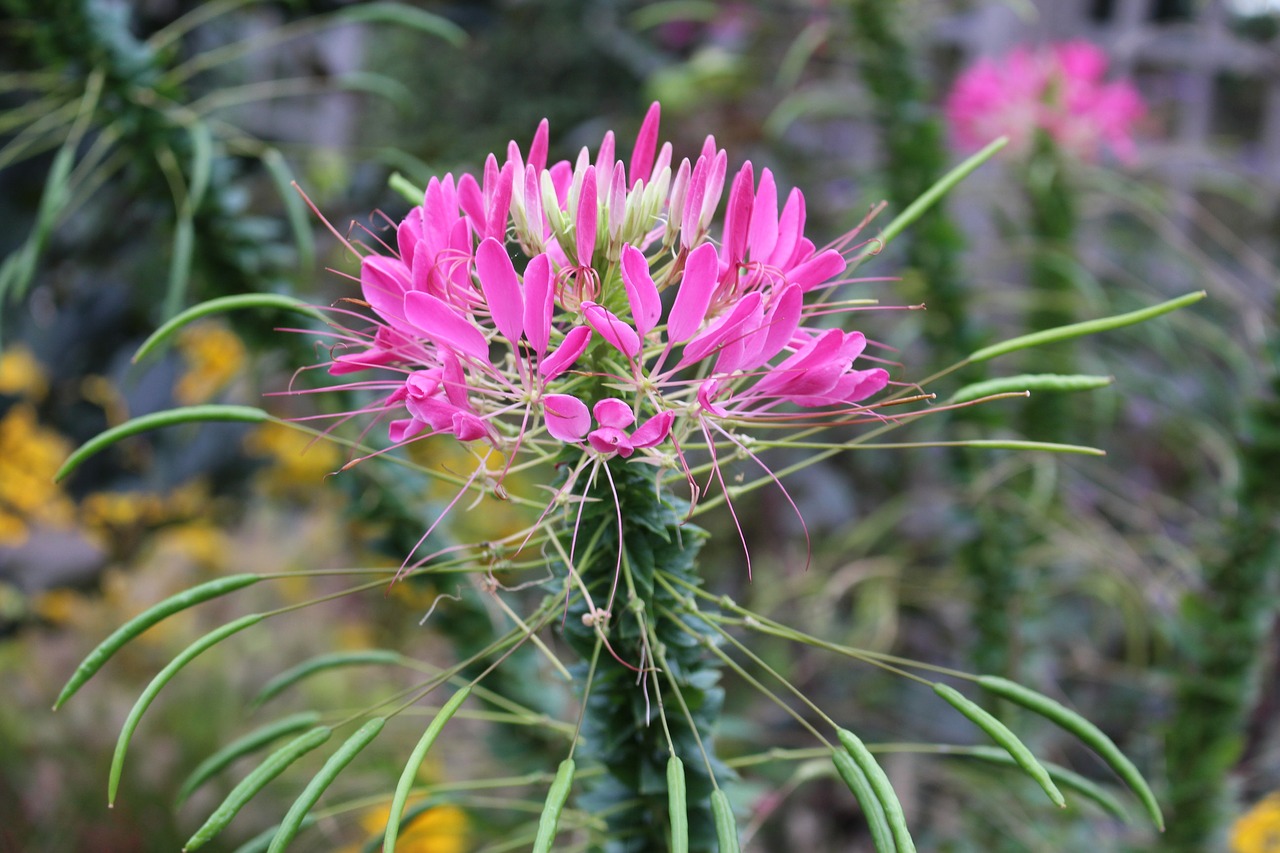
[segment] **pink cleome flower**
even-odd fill
[[[650,107],[627,164],[615,157],[613,133],[607,133],[594,159],[585,148],[574,163],[547,164],[548,123],[541,123],[526,156],[511,142],[503,164],[490,155],[479,180],[469,175],[432,178],[422,200],[396,228],[396,247],[380,254],[361,246],[360,287],[372,316],[357,314],[361,328],[339,328],[329,372],[336,376],[376,370],[379,376],[342,387],[372,389],[379,399],[359,413],[387,419],[393,445],[436,434],[487,443],[510,460],[523,452],[563,462],[565,447],[579,451],[561,494],[569,494],[579,473],[614,458],[648,462],[676,474],[698,493],[686,449],[709,454],[714,477],[718,450],[757,458],[749,448],[751,427],[807,428],[875,418],[863,401],[885,388],[890,376],[882,367],[860,365],[866,341],[861,333],[816,325],[817,318],[853,310],[857,302],[806,299],[807,295],[845,285],[847,238],[821,250],[805,236],[805,197],[793,189],[782,204],[772,173],[745,162],[730,183],[723,228],[714,239],[711,228],[727,181],[727,156],[709,136],[697,158],[674,165],[671,144],[658,145],[659,106]]]
[[[1028,153],[1038,132],[1047,134],[1057,146],[1083,161],[1095,161],[1105,146],[1124,163],[1133,163],[1136,153],[1132,131],[1147,109],[1135,87],[1127,81],[1105,82],[1108,60],[1101,48],[1084,41],[1075,41],[1035,48],[1018,47],[999,60],[981,59],[959,76],[946,100],[945,111],[957,145],[973,150],[1003,135],[1008,136],[1012,150]]]

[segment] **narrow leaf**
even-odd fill
[[[186,843],[183,848],[184,853],[200,848],[226,827],[240,810],[264,787],[305,754],[325,743],[332,736],[332,730],[326,726],[318,726],[282,746],[268,756],[264,761],[237,784],[213,813]]]
[[[70,455],[55,475],[54,482],[60,482],[89,458],[121,440],[153,429],[187,423],[200,422],[239,422],[258,423],[268,420],[270,416],[259,408],[235,405],[208,404],[177,408],[137,417],[103,432],[83,444]]]
[[[740,848],[735,817],[730,803],[727,797],[721,789],[717,788],[711,793],[711,805],[720,853],[740,853]]]
[[[254,730],[223,747],[200,763],[180,786],[176,801],[179,805],[208,780],[239,758],[249,754],[284,736],[315,726],[319,719],[319,714],[313,710],[288,716]]]
[[[186,298],[191,271],[194,249],[194,213],[185,204],[178,215],[175,227],[168,283],[163,305],[163,316],[170,317],[176,315]]]
[[[679,757],[673,754],[668,760],[666,771],[669,807],[669,820],[671,828],[671,853],[688,853],[689,844],[686,781],[683,763]]]
[[[196,121],[187,129],[192,146],[192,158],[191,169],[188,181],[187,205],[193,213],[199,208],[211,177],[213,160],[213,138],[208,124],[203,121]]]
[[[301,828],[302,823],[319,798],[337,776],[381,731],[385,723],[385,718],[373,718],[367,722],[344,742],[331,756],[295,801],[284,818],[271,842],[268,853],[282,853]]]
[[[404,659],[399,653],[389,650],[363,650],[365,651],[341,652],[318,656],[303,662],[279,674],[270,680],[249,703],[251,708],[258,707],[299,681],[317,673],[334,668],[371,664],[401,664]]]
[[[842,750],[833,750],[832,759],[838,773],[853,794],[862,810],[869,827],[877,853],[894,853],[897,849],[884,810],[867,777],[848,753]]]
[[[179,330],[195,321],[215,314],[244,309],[275,309],[293,312],[323,322],[327,321],[324,314],[314,306],[302,300],[281,294],[260,293],[236,295],[214,298],[190,307],[165,322],[148,337],[133,355],[132,362],[137,363],[162,345]]]
[[[414,29],[440,38],[458,48],[466,43],[467,35],[465,31],[447,19],[421,9],[394,2],[374,2],[345,7],[335,15],[336,20],[364,23],[388,23],[400,28]]]
[[[845,729],[838,729],[837,734],[842,745],[858,767],[862,771],[880,803],[899,853],[915,853],[916,848],[906,825],[904,812],[887,776],[874,757],[857,736]]]
[[[1024,374],[1015,376],[997,378],[971,384],[963,387],[955,392],[947,402],[954,404],[967,402],[992,395],[1023,391],[1038,392],[1066,392],[1090,390],[1108,386],[1114,382],[1114,378],[1109,376],[1042,374]]]
[[[163,687],[188,663],[203,652],[230,636],[262,620],[263,614],[249,614],[204,635],[185,649],[158,673],[136,701],[123,726],[114,751],[109,777],[109,807],[113,805],[118,788],[124,760],[130,740],[142,716]]]
[[[1065,800],[1047,771],[1010,729],[984,709],[948,685],[934,682],[933,687],[936,693],[981,729],[1009,754],[1020,767],[1039,784],[1054,804],[1061,808],[1066,806]]]
[[[575,771],[575,762],[571,757],[561,762],[547,796],[539,821],[536,838],[533,847],[533,853],[550,853],[558,828],[560,818],[572,787],[573,778]]]
[[[982,676],[978,678],[978,685],[990,692],[1015,703],[1051,721],[1075,735],[1098,754],[1138,796],[1153,823],[1160,831],[1164,832],[1164,820],[1158,803],[1148,784],[1136,767],[1120,750],[1112,740],[1095,725],[1050,697],[1003,678],[995,676]]]
[[[315,252],[314,241],[307,209],[301,197],[294,187],[294,177],[284,157],[275,149],[269,149],[260,158],[276,187],[285,209],[286,216],[298,255],[300,274],[306,275],[315,267]],[[316,316],[323,317],[316,312]]]
[[[388,184],[391,189],[398,193],[407,201],[412,204],[418,205],[422,204],[425,192],[424,190],[397,171],[392,173],[388,179]]]
[[[1118,315],[1063,326],[1021,336],[977,350],[966,361],[974,363],[983,361],[1015,351],[1133,325],[1198,302],[1207,295],[1205,291],[1198,291],[1146,308]]]
[[[167,617],[200,603],[254,584],[261,579],[258,575],[245,573],[229,576],[205,583],[176,594],[154,605],[131,619],[106,638],[86,656],[63,688],[53,706],[53,710],[57,710],[73,695],[121,648],[131,640]]]
[[[401,819],[413,781],[425,756],[445,725],[471,693],[471,686],[467,685],[457,691],[441,709],[429,725],[411,754],[402,772],[394,793],[384,837],[383,848],[384,853],[394,853]]]

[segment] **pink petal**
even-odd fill
[[[704,243],[688,254],[684,275],[669,316],[667,334],[670,343],[682,343],[690,339],[698,329],[705,318],[717,280],[719,263],[714,244]]]
[[[401,262],[393,258],[375,255],[365,257],[361,263],[361,288],[364,298],[377,314],[393,326],[405,329],[404,298],[409,289],[412,277]]]
[[[628,298],[636,330],[641,337],[647,334],[656,324],[660,317],[662,308],[661,299],[655,283],[650,274],[648,261],[640,250],[629,244],[623,247],[621,259],[621,270],[623,282]]]
[[[776,185],[771,170],[763,169],[753,205],[748,241],[748,251],[751,258],[757,260],[768,258],[771,254],[778,237],[778,214]]]
[[[616,161],[615,152],[615,137],[612,130],[607,130],[598,151],[595,166],[598,174],[611,174]]]
[[[513,264],[504,246],[491,236],[481,242],[476,253],[476,269],[481,288],[495,324],[500,332],[515,346],[523,332],[524,299]]]
[[[658,137],[660,116],[660,104],[656,101],[651,104],[639,130],[627,173],[632,187],[639,180],[650,181]]]
[[[614,165],[609,191],[609,196],[607,204],[608,216],[608,232],[611,241],[617,237],[623,224],[626,211],[626,194],[624,168],[619,160]]]
[[[415,436],[429,427],[428,423],[412,418],[393,420],[388,424],[388,438],[393,443],[398,444]]]
[[[461,441],[471,441],[486,438],[489,433],[485,423],[481,418],[471,413],[462,411],[453,413],[450,431]]]
[[[546,354],[554,309],[554,291],[547,254],[543,253],[536,256],[529,261],[524,274],[525,299],[523,323],[525,336],[540,360]]]
[[[787,274],[788,281],[799,286],[803,292],[808,292],[844,272],[848,265],[844,257],[835,249],[828,249],[790,270]]]
[[[758,291],[754,291],[739,301],[730,313],[719,318],[687,343],[681,357],[678,367],[693,363],[704,358],[734,336],[741,336],[744,332],[744,323],[752,313],[760,310],[762,298]]]
[[[486,174],[487,217],[485,221],[485,233],[487,237],[501,240],[505,238],[507,220],[510,213],[511,202],[515,172],[515,164],[507,162],[496,177],[496,185],[491,188],[488,183]]]
[[[629,457],[633,453],[634,447],[623,430],[607,427],[594,430],[588,435],[588,441],[593,449],[602,454],[616,453],[623,458]]]
[[[699,404],[702,409],[719,417],[727,417],[729,413],[722,407],[716,405],[714,401],[720,393],[722,382],[713,378],[705,381],[699,386],[697,397]]]
[[[750,224],[754,202],[754,176],[752,164],[746,160],[733,181],[725,216],[723,244],[726,262],[732,266],[743,260],[746,254]]]
[[[548,148],[549,124],[547,119],[543,117],[538,126],[530,146],[527,162],[540,172],[546,168]]]
[[[754,364],[748,363],[748,367],[756,367],[768,361],[780,352],[791,340],[799,324],[803,303],[802,292],[798,286],[792,285],[786,288],[770,309],[765,321],[767,331],[765,339]]]
[[[539,369],[543,379],[544,384],[553,380],[572,366],[586,349],[590,341],[592,333],[591,328],[584,326],[576,326],[568,332],[558,348],[541,361]]]
[[[591,266],[596,239],[598,216],[596,171],[594,166],[588,166],[584,174],[582,186],[578,201],[576,225],[576,248],[577,252],[576,265],[583,268]]]
[[[582,304],[583,314],[589,325],[609,343],[629,358],[634,358],[641,351],[641,343],[637,332],[627,323],[599,304],[589,301]]]
[[[777,238],[773,251],[768,258],[753,257],[754,260],[763,261],[768,265],[780,267],[790,258],[794,248],[802,235],[805,217],[805,205],[803,195],[798,189],[793,189],[789,195],[782,212],[778,227]]]
[[[689,179],[687,193],[681,213],[682,246],[689,249],[696,234],[697,225],[700,217],[707,184],[707,175],[710,165],[706,157],[700,157],[694,166]]]
[[[440,346],[452,349],[481,360],[488,360],[488,343],[483,333],[466,318],[460,315],[444,301],[425,293],[411,292],[405,296],[404,306],[406,318],[422,332],[423,336]]]
[[[716,153],[709,171],[704,197],[699,215],[698,221],[700,228],[704,228],[710,224],[723,192],[724,183],[727,172],[727,154],[723,149]]]
[[[472,175],[463,173],[458,182],[458,205],[476,227],[481,227],[485,221],[485,211],[484,196],[480,186]]]
[[[568,443],[577,443],[587,434],[591,423],[590,414],[585,403],[575,396],[554,393],[543,398],[545,421],[549,433],[558,440]]]
[[[625,429],[635,423],[635,416],[630,405],[618,398],[604,398],[595,404],[592,411],[596,421],[600,426],[618,429]]]
[[[630,438],[631,444],[636,448],[646,448],[658,445],[666,439],[670,432],[675,417],[675,413],[671,411],[662,411],[649,418],[638,428],[633,432]]]

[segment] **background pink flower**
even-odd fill
[[[1003,135],[1010,137],[1010,149],[1024,154],[1030,150],[1037,133],[1045,133],[1058,147],[1083,161],[1096,161],[1104,147],[1122,162],[1131,163],[1137,158],[1132,129],[1146,113],[1145,103],[1130,81],[1105,82],[1108,59],[1100,47],[1081,40],[1039,47],[1018,47],[999,60],[982,59],[961,74],[946,99],[945,110],[955,144],[966,149],[976,149]]]

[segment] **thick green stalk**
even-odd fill
[[[1245,743],[1245,718],[1256,694],[1259,669],[1265,659],[1267,629],[1280,605],[1280,537],[1274,524],[1280,515],[1280,492],[1274,474],[1280,470],[1280,346],[1272,341],[1270,394],[1257,401],[1250,413],[1240,454],[1240,467],[1244,475],[1238,497],[1239,513],[1230,529],[1231,545],[1224,558],[1205,567],[1202,590],[1190,593],[1184,607],[1186,618],[1173,717],[1169,724],[1167,742],[1170,824],[1158,847],[1163,850],[1219,850],[1223,828],[1231,810],[1226,779],[1240,759]]]
[[[721,709],[723,694],[717,683],[719,674],[700,644],[666,614],[680,611],[679,603],[668,587],[654,584],[657,571],[691,584],[700,584],[696,560],[706,533],[684,522],[688,507],[676,498],[656,496],[651,469],[615,459],[608,464],[618,499],[601,468],[578,526],[577,569],[592,599],[590,604],[579,594],[571,604],[564,634],[584,662],[592,658],[598,639],[590,606],[606,609],[618,570],[617,594],[605,633],[609,648],[600,652],[586,704],[576,758],[600,764],[606,771],[580,799],[579,805],[591,813],[607,814],[609,838],[603,849],[612,853],[648,853],[669,849],[670,827],[666,771],[670,753],[666,732],[686,771],[689,851],[715,850],[715,827],[710,801],[712,785],[701,747],[712,752],[712,729]],[[701,622],[687,617],[685,624],[704,636],[710,633]],[[661,673],[654,669],[654,642],[667,665]],[[673,682],[696,727],[696,736],[673,690]],[[587,560],[582,557],[585,543],[598,536]],[[575,674],[585,684],[587,663],[580,663]],[[728,772],[712,759],[718,778]],[[618,569],[618,554],[624,557],[622,569]],[[665,708],[666,726],[658,719]],[[638,684],[638,669],[647,670]],[[567,544],[570,531],[561,534]]]
[[[1028,332],[1037,332],[1070,324],[1078,320],[1076,283],[1072,274],[1077,265],[1075,243],[1077,224],[1076,201],[1061,158],[1053,142],[1042,135],[1024,170],[1024,186],[1028,208],[1029,255],[1028,276],[1030,303],[1027,320]],[[1061,394],[1032,395],[1025,408],[1024,434],[1036,440],[1061,441],[1067,434],[1079,438],[1080,419],[1071,417],[1071,398]],[[1076,373],[1074,344],[1061,343],[1031,351],[1028,361],[1028,373]]]

